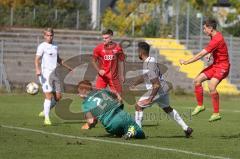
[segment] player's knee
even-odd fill
[[[195,78],[194,81],[194,85],[200,85],[201,84],[201,80],[199,78]]]
[[[209,92],[212,93],[217,93],[217,92],[216,88],[209,88]]]
[[[135,110],[138,111],[142,111],[142,109],[137,103],[135,106]]]
[[[55,101],[56,100],[57,101],[61,100],[62,96],[63,95],[56,95]]]
[[[52,94],[47,92],[46,94],[45,92],[45,99],[52,100],[50,99],[54,96]]]
[[[217,92],[216,89],[217,88],[213,85],[209,84],[208,86],[209,90],[210,93],[214,93]]]

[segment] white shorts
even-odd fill
[[[143,108],[149,107],[153,105],[155,103],[157,103],[161,108],[165,108],[170,106],[169,101],[169,97],[168,92],[170,89],[170,88],[166,82],[162,82],[162,85],[158,92],[154,98],[152,103],[149,105],[141,105],[140,102],[144,100],[149,98],[152,92],[152,90],[148,90],[143,96],[142,95],[138,101],[138,105]]]
[[[55,71],[43,70],[41,75],[39,77],[40,84],[42,85],[42,89],[44,93],[51,92],[60,92],[58,93],[62,92],[62,90],[61,86],[60,81]]]

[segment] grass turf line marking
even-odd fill
[[[219,156],[209,155],[201,153],[193,152],[184,150],[168,148],[153,146],[149,145],[135,144],[126,142],[122,142],[107,140],[100,139],[88,137],[84,137],[68,135],[58,133],[54,133],[48,132],[41,130],[26,128],[22,127],[18,127],[6,125],[0,125],[0,129],[1,127],[3,128],[19,130],[25,131],[38,133],[48,135],[56,136],[66,138],[78,139],[91,141],[95,141],[99,142],[115,144],[122,145],[132,146],[137,147],[141,147],[151,149],[166,151],[170,151],[180,153],[182,153],[195,156],[199,156],[208,158],[219,159],[230,159],[230,158]]]

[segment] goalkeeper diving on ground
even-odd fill
[[[84,99],[82,106],[83,112],[84,112],[87,123],[83,125],[82,129],[89,129],[93,128],[96,124],[98,119],[100,121],[105,128],[108,133],[121,137],[125,139],[136,138],[141,138],[139,139],[145,138],[145,135],[143,131],[132,118],[128,113],[122,110],[123,106],[122,105],[117,98],[117,96],[113,93],[109,91],[104,89],[102,90],[93,90],[92,85],[89,81],[85,80],[78,83],[78,92],[80,97]]]

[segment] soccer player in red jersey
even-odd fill
[[[180,64],[186,65],[194,62],[198,60],[209,53],[208,58],[213,57],[213,63],[202,71],[200,73],[194,80],[195,90],[195,94],[198,105],[197,106],[192,113],[192,115],[195,115],[199,113],[204,110],[205,110],[205,108],[203,104],[203,91],[202,82],[209,80],[208,86],[210,93],[212,101],[213,109],[213,113],[210,118],[209,120],[210,122],[215,121],[221,119],[221,117],[219,113],[219,95],[216,89],[216,88],[221,81],[225,78],[226,78],[229,72],[230,66],[228,53],[228,49],[222,34],[216,30],[217,24],[217,22],[213,19],[209,19],[204,22],[203,28],[204,33],[210,37],[211,39],[207,46],[201,51],[192,58],[187,60],[180,60]]]
[[[108,84],[109,86],[111,91],[117,94],[120,101],[121,99],[122,87],[122,83],[123,83],[125,79],[124,74],[124,65],[125,55],[124,55],[122,47],[117,43],[112,41],[113,31],[110,29],[108,29],[102,32],[102,34],[103,42],[97,45],[94,50],[93,53],[92,62],[94,67],[97,71],[98,73],[96,81],[96,89],[103,89],[107,87]]]

